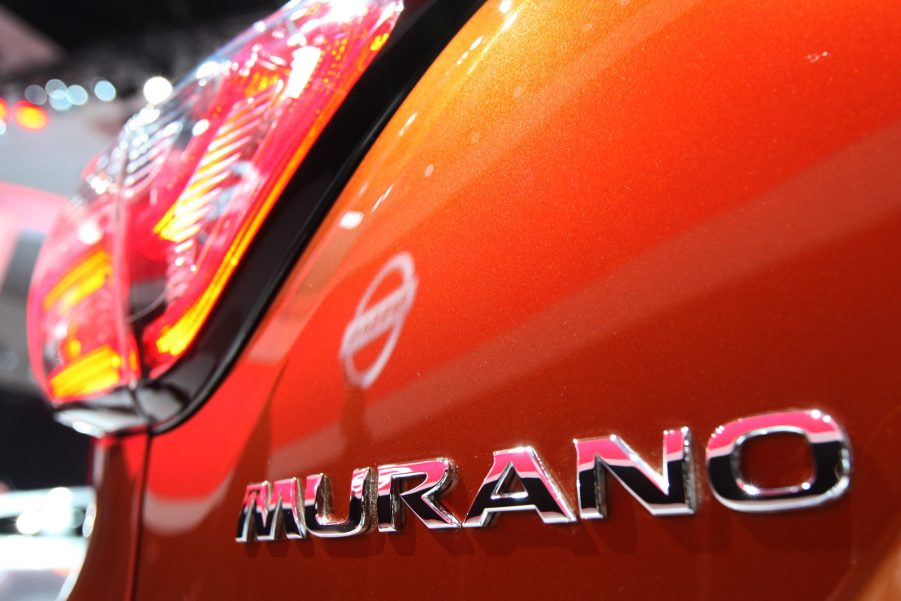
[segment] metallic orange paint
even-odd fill
[[[897,554],[901,465],[896,461],[901,414],[901,235],[901,5],[894,3],[661,1],[605,3],[489,1],[453,41],[394,116],[326,219],[231,374],[195,417],[151,442],[135,598],[342,597],[443,598],[617,595],[626,598],[845,598],[885,571],[884,551]],[[716,503],[703,480],[695,517],[654,518],[612,482],[606,520],[547,527],[533,514],[503,514],[494,528],[432,533],[413,521],[402,534],[242,545],[232,539],[247,482],[327,472],[332,478],[340,513],[353,468],[440,456],[456,459],[463,483],[445,497],[447,506],[462,517],[497,448],[533,444],[571,501],[575,499],[573,438],[617,433],[656,466],[662,429],[689,425],[695,437],[695,462],[715,426],[740,416],[793,407],[821,407],[847,427],[855,457],[851,490],[834,505],[777,515],[738,514]],[[348,383],[339,354],[342,336],[367,288],[386,261],[404,251],[415,261],[417,291],[395,348],[381,375],[365,391]],[[754,470],[768,451],[756,445]]]
[[[98,442],[95,446],[92,459],[92,481],[97,490],[96,509],[90,532],[90,544],[79,576],[69,596],[70,599],[130,599],[134,593],[135,567],[138,553],[142,501],[141,494],[144,487],[145,467],[147,463],[148,437],[143,434],[119,439],[109,438]]]

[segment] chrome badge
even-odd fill
[[[462,522],[440,500],[455,483],[459,473],[452,459],[438,458],[355,469],[352,475],[348,515],[342,519],[331,514],[332,492],[326,474],[268,482],[252,483],[246,487],[237,526],[236,541],[243,542],[316,537],[337,538],[360,535],[376,524],[379,532],[396,533],[407,527],[406,515],[413,514],[426,528],[440,530],[489,527],[505,512],[532,512],[544,524],[573,524],[579,519],[536,450],[531,445],[493,452],[492,462]],[[744,417],[717,427],[707,441],[705,457],[707,479],[715,499],[727,508],[741,512],[770,512],[796,510],[814,507],[840,498],[850,486],[851,447],[843,428],[835,419],[819,410],[794,410]],[[620,437],[612,435],[574,440],[575,474],[579,517],[584,520],[607,519],[608,473],[652,516],[694,515],[697,509],[696,481],[692,463],[692,438],[688,426],[663,431],[663,458],[660,471],[655,470]],[[746,440],[784,433],[802,436],[811,450],[814,464],[810,478],[795,485],[776,488],[756,487],[742,473],[741,452]]]

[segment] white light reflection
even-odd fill
[[[86,506],[84,520],[82,526],[82,535],[88,539],[93,533],[96,515],[96,504],[92,502]]]
[[[143,87],[143,94],[145,98],[150,104],[157,105],[162,103],[172,94],[173,88],[171,82],[163,76],[154,76],[147,80]]]
[[[311,46],[304,46],[292,52],[291,72],[286,85],[286,94],[291,98],[298,99],[306,87],[319,63],[322,53],[321,49]]]
[[[95,427],[83,421],[77,420],[71,421],[71,426],[75,431],[79,433],[96,437],[100,435],[100,431]]]
[[[371,209],[369,213],[374,213],[378,208],[383,201],[388,198],[393,189],[393,183],[385,191],[377,200]]]
[[[399,131],[398,133],[398,137],[403,137],[409,128],[417,118],[418,114],[417,112],[414,112],[406,121]]]
[[[209,121],[206,119],[202,119],[196,122],[192,128],[192,135],[197,136],[201,135],[207,131],[209,127]]]
[[[364,217],[364,213],[357,211],[347,211],[342,216],[338,224],[342,229],[351,230],[359,226]]]
[[[160,110],[149,106],[143,108],[135,115],[129,121],[131,127],[135,129],[141,128],[153,123],[160,117]]]
[[[499,9],[502,14],[506,14],[511,9],[512,5],[512,0],[502,0],[499,5]]]
[[[195,71],[195,76],[199,79],[205,79],[213,77],[217,75],[221,68],[221,63],[214,60],[210,60],[201,64]]]
[[[83,223],[79,226],[77,235],[80,242],[87,246],[92,246],[101,240],[103,234],[95,221],[91,220]],[[106,191],[106,182],[100,178],[94,177],[91,182],[91,186],[99,195]],[[103,183],[97,183],[95,188],[95,179]],[[99,186],[104,191],[98,191]]]
[[[327,17],[330,21],[337,22],[346,22],[356,18],[364,17],[368,11],[368,2],[365,0],[342,0],[344,1],[334,3],[330,5],[330,9]]]
[[[812,63],[818,62],[820,60],[825,59],[829,57],[829,51],[823,51],[821,52],[808,54],[805,59]]]

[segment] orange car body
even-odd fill
[[[72,598],[195,599],[377,596],[381,598],[582,597],[737,599],[898,598],[901,465],[897,460],[901,359],[901,5],[892,2],[738,3],[701,1],[590,3],[513,0],[487,2],[457,34],[399,107],[326,217],[236,362],[210,399],[187,421],[163,433],[106,440],[97,450],[98,516],[92,546]],[[533,511],[500,515],[493,528],[430,531],[414,518],[401,533],[370,532],[351,538],[237,544],[233,533],[247,483],[327,473],[334,484],[337,514],[343,514],[353,469],[406,460],[452,456],[461,480],[443,501],[462,520],[496,450],[532,444],[573,506],[576,498],[574,438],[618,434],[653,465],[659,465],[661,431],[685,425],[694,435],[698,502],[695,516],[652,516],[618,484],[610,482],[607,519],[546,526]],[[844,425],[854,455],[850,489],[839,500],[821,507],[771,514],[736,513],[715,500],[703,475],[703,445],[717,426],[739,417],[790,408],[822,409]],[[803,479],[810,462],[806,446],[787,436],[749,446],[744,468],[761,482],[779,486]],[[399,293],[402,298],[383,317],[391,326],[369,338],[354,326],[378,300]]]

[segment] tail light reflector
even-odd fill
[[[189,348],[281,191],[346,95],[390,35],[403,6],[401,0],[294,1],[248,31],[196,68],[162,105],[145,107],[126,124],[112,148],[87,166],[82,187],[54,227],[38,259],[29,298],[29,340],[31,361],[37,379],[55,405],[92,399],[164,374]]]

